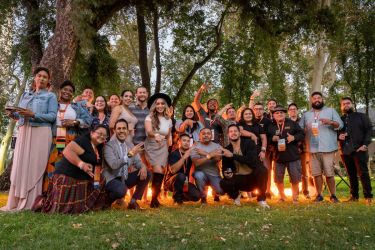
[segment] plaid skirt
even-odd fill
[[[50,183],[46,194],[37,198],[32,210],[36,211],[40,211],[44,213],[53,213],[76,214],[92,211],[102,210],[111,206],[111,202],[104,188],[105,182],[102,180],[98,189],[94,189],[92,180],[80,180],[61,174],[55,174]]]

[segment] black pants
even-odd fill
[[[128,178],[124,181],[121,180],[121,177],[118,177],[112,180],[105,185],[105,189],[109,192],[109,196],[113,203],[114,200],[122,198],[126,195],[127,190],[135,186],[136,186],[136,189],[132,197],[133,198],[137,200],[141,199],[144,192],[151,177],[151,174],[148,170],[146,179],[142,180],[141,181],[139,175],[138,177],[139,170],[129,173]]]
[[[258,190],[257,200],[262,201],[266,200],[266,195],[265,195],[267,187],[268,176],[268,172],[266,168],[262,166],[263,167],[257,167],[251,174],[247,175],[235,175],[230,179],[225,178],[221,180],[220,185],[224,192],[228,194],[230,198],[234,199],[238,196],[240,191],[248,191],[246,192],[252,191],[256,189]]]
[[[350,155],[341,155],[342,160],[346,168],[349,177],[350,185],[350,192],[352,197],[359,198],[359,187],[358,176],[359,176],[362,184],[364,196],[366,198],[373,198],[371,183],[369,175],[368,164],[367,166],[368,160],[368,153],[362,151],[360,152],[355,152]]]
[[[187,176],[182,173],[178,173],[173,176],[167,179],[164,184],[165,188],[170,191],[173,192],[173,197],[174,201],[198,201],[200,198],[200,193],[199,191],[195,185],[191,183],[188,184],[188,188],[187,192],[183,192],[183,187],[185,180]]]

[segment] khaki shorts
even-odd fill
[[[315,153],[311,153],[311,160],[310,158],[311,166],[310,171],[312,176],[319,176],[323,174],[327,177],[333,177],[335,174],[334,170],[335,162],[335,157],[336,151],[332,151],[334,152],[326,152],[328,153],[323,152]]]

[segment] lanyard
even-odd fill
[[[279,129],[280,132],[279,133],[280,137],[282,134],[284,128],[285,122],[285,120],[282,124],[281,129],[279,124],[277,124],[277,125]]]
[[[187,164],[188,159],[185,159],[184,162],[183,166],[184,172],[184,174],[186,174]],[[180,150],[179,151],[181,159],[183,155],[182,154]]]
[[[314,112],[314,118],[315,122],[319,119],[320,113],[320,111],[316,112],[315,110]]]
[[[70,104],[66,104],[65,108],[63,109],[59,109],[58,116],[60,120],[63,120],[65,115],[65,113],[67,109]]]
[[[96,155],[97,165],[99,161],[99,154],[97,149],[93,143],[91,143],[93,149],[95,154],[96,154]]]

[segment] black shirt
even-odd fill
[[[175,173],[172,173],[170,167],[171,166],[179,161],[182,157],[181,153],[180,153],[179,149],[178,149],[171,152],[168,159],[168,164],[169,164],[165,179],[167,179],[164,181],[167,181],[173,176],[179,173],[181,173],[185,174],[188,178],[192,164],[192,161],[190,157],[186,160],[185,161],[184,165]]]
[[[56,163],[56,167],[55,174],[63,174],[70,177],[81,180],[91,180],[92,178],[86,173],[77,166],[76,166],[71,163],[63,156],[63,157],[60,161]],[[84,151],[83,155],[79,155],[79,158],[83,161],[90,164],[95,167],[97,165],[101,165],[101,159],[98,160],[95,152],[92,146],[90,138],[90,134],[86,134],[75,139],[74,142],[78,144]],[[101,156],[102,146],[97,146],[98,150],[99,156]]]
[[[341,118],[344,123],[344,127],[340,131],[340,133],[346,133],[349,135],[345,137],[345,141],[339,141],[341,147],[345,154],[349,154],[355,151],[363,145],[367,146],[371,143],[372,125],[370,121],[366,115],[362,113],[357,112],[353,112],[348,114],[343,115]]]
[[[262,134],[266,134],[265,130],[263,128],[260,124],[256,123],[249,125],[243,122],[241,122],[237,125],[243,127],[243,129],[256,135],[257,137],[257,150],[258,154],[260,153],[262,145],[262,141],[260,135]],[[251,138],[247,137],[240,137],[244,139],[250,139],[251,141]]]
[[[272,124],[268,129],[268,133],[271,137],[275,136],[277,131],[282,134],[279,135],[280,139],[285,139],[286,146],[286,150],[281,152],[278,151],[278,142],[272,142],[276,150],[275,160],[279,163],[283,163],[295,161],[300,159],[300,153],[298,148],[299,146],[299,142],[303,141],[304,137],[304,133],[302,129],[299,124],[287,118],[286,118],[284,123],[284,127],[282,129],[282,125]],[[287,140],[288,133],[296,138],[288,144]]]

